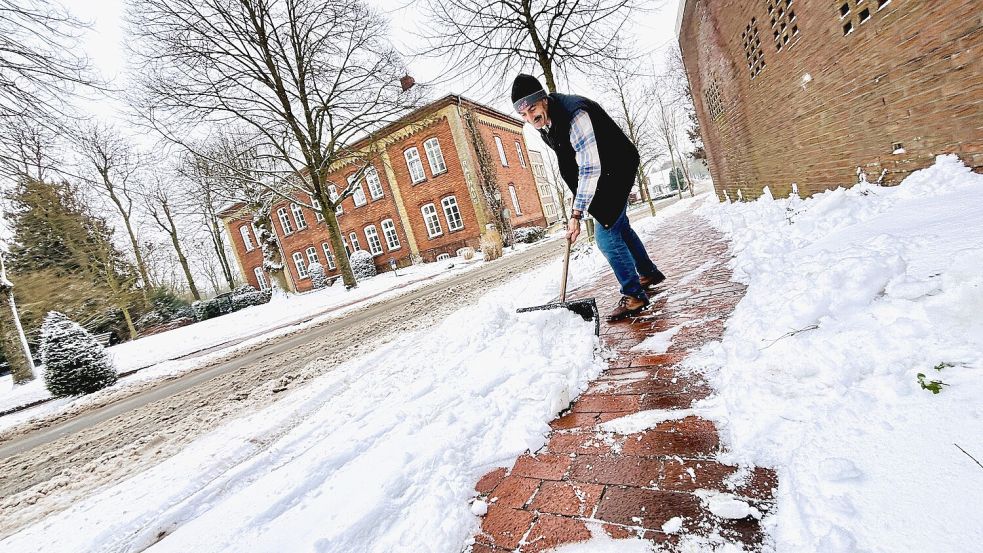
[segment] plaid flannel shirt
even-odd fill
[[[578,180],[577,193],[573,203],[573,209],[585,212],[590,204],[595,194],[598,180],[601,174],[601,165],[596,140],[596,136],[588,113],[584,110],[579,110],[574,113],[571,123],[570,140],[575,151],[578,168]]]

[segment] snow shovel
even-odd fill
[[[600,323],[598,309],[596,303],[595,298],[591,298],[566,302],[566,294],[567,280],[571,249],[571,241],[567,239],[564,259],[559,301],[554,302],[543,305],[521,308],[517,310],[517,313],[561,308],[570,310],[578,315],[588,322],[593,321],[595,334],[599,336],[599,327]]]

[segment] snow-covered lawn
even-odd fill
[[[0,542],[4,552],[133,551],[208,551],[457,552],[479,526],[468,505],[478,478],[496,466],[510,466],[520,453],[543,445],[550,420],[602,370],[592,325],[564,309],[517,314],[515,308],[543,303],[556,294],[558,262],[512,280],[430,329],[405,335],[362,357],[351,360],[260,412],[226,424],[153,468],[100,491]],[[592,277],[603,261],[595,251],[573,262],[574,286]]]
[[[236,349],[254,345],[257,341],[285,334],[341,316],[350,311],[423,287],[482,266],[480,252],[470,262],[458,257],[438,262],[421,264],[398,270],[396,275],[389,272],[364,280],[353,290],[347,291],[340,284],[320,290],[288,297],[275,298],[271,302],[162,333],[119,344],[106,349],[119,373],[144,368],[138,373],[120,380],[111,390],[115,390],[140,382],[193,370],[214,360],[217,355],[206,355],[191,360],[168,361],[234,341],[248,340],[225,349],[219,353],[225,355]],[[14,386],[10,375],[0,376],[0,412],[51,397],[40,378],[20,386]],[[0,430],[27,418],[51,413],[93,399],[84,397],[60,399],[28,413],[4,416],[0,421]],[[532,245],[520,244],[513,249],[505,248],[505,257],[527,250]]]
[[[983,189],[983,175],[973,174],[953,156],[943,156],[930,168],[912,174],[898,187],[859,186],[826,192],[808,200],[763,198],[751,203],[709,205],[698,211],[733,239],[735,278],[748,284],[747,293],[728,322],[724,339],[687,360],[690,366],[708,372],[720,395],[703,407],[715,412],[722,439],[733,452],[731,461],[776,467],[779,477],[778,508],[772,531],[779,552],[979,552],[983,535],[983,435]]]

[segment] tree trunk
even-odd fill
[[[643,168],[639,165],[638,171],[639,187],[643,200],[647,202],[650,208],[651,215],[656,216],[656,210],[648,188],[649,181],[647,176],[644,172]]]
[[[177,254],[191,292],[195,300],[200,300],[201,296],[197,288],[190,270],[189,264],[178,239],[178,233],[176,225],[174,221],[167,203],[163,203],[162,207],[166,216],[169,228],[168,232],[171,238],[172,244]]]
[[[132,227],[129,214],[123,206],[121,201],[113,190],[107,179],[107,187],[111,199],[118,209],[123,219],[124,223],[134,254],[143,285],[141,289],[145,307],[150,307],[150,288],[152,287],[138,241]]]
[[[252,209],[253,225],[258,231],[257,238],[263,253],[263,268],[270,276],[272,286],[284,293],[291,293],[286,277],[283,256],[273,226],[269,205],[262,204],[262,200],[256,200],[260,205],[251,202],[250,208]]]
[[[328,206],[334,202],[322,203],[322,213],[325,218],[325,222],[328,228],[331,247],[334,253],[338,271],[341,273],[343,282],[347,290],[357,286],[357,282],[354,277],[347,252],[341,239],[341,233],[336,214],[334,208]]]
[[[235,289],[235,283],[228,257],[226,253],[223,239],[217,217],[213,214],[209,212],[209,231],[212,239],[213,245],[225,278],[230,290]]]
[[[130,340],[135,340],[138,336],[137,330],[136,330],[129,311],[128,307],[124,306],[120,306],[121,310],[124,316],[130,336]]]

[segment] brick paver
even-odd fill
[[[766,468],[729,466],[717,460],[722,448],[713,422],[692,415],[664,422],[648,430],[627,436],[600,431],[598,424],[648,409],[685,409],[712,392],[699,375],[685,373],[675,368],[687,353],[722,335],[726,319],[743,296],[745,286],[730,281],[727,245],[722,236],[692,214],[682,214],[666,220],[655,237],[643,237],[654,260],[668,277],[648,310],[638,317],[613,324],[602,322],[601,339],[609,354],[609,368],[552,424],[546,447],[518,458],[511,470],[496,469],[481,479],[475,490],[491,504],[474,544],[464,549],[472,553],[501,552],[531,553],[590,538],[588,524],[600,524],[612,538],[644,537],[670,551],[683,535],[719,535],[753,550],[760,549],[763,532],[757,519],[725,520],[712,515],[697,490],[721,491],[740,497],[765,514],[774,509],[775,472]],[[595,297],[603,316],[620,298],[614,275],[608,274],[595,283],[570,295],[574,298]],[[652,334],[685,324],[674,336],[666,354],[631,352],[631,348]],[[669,535],[662,531],[663,524],[677,515],[684,518],[683,532]]]

